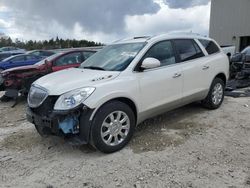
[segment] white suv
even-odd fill
[[[228,58],[214,40],[196,35],[184,34],[168,34],[152,37],[137,37],[132,39],[120,41],[107,46],[84,62],[79,68],[73,68],[47,75],[34,82],[29,92],[27,117],[35,126],[40,135],[56,135],[65,137],[78,144],[85,144],[89,143],[102,152],[109,153],[119,150],[127,144],[132,136],[136,125],[147,119],[167,111],[199,100],[206,107],[210,109],[217,109],[223,102],[225,85],[228,78],[229,68]]]

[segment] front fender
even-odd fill
[[[84,104],[85,105],[92,109],[95,109],[90,117],[90,121],[92,121],[98,109],[106,103],[112,100],[120,98],[125,98],[131,100],[134,104],[136,108],[137,109],[138,109],[138,105],[135,101],[134,96],[132,96],[125,92],[119,91],[121,92],[109,93],[104,96],[101,96],[100,98],[93,96],[90,97],[91,99],[85,101]]]

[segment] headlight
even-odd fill
[[[86,100],[94,91],[96,89],[92,87],[87,87],[85,88],[77,89],[64,94],[59,97],[55,104],[54,109],[55,110],[67,110],[72,109],[76,107]]]

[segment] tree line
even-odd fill
[[[20,48],[22,48],[28,50],[42,49],[46,50],[51,49],[70,48],[85,47],[95,46],[99,46],[103,45],[102,43],[98,43],[93,41],[84,40],[66,39],[59,39],[58,37],[55,39],[53,38],[49,40],[37,41],[30,40],[28,41],[21,41],[18,39],[17,39],[14,41],[9,37],[10,38],[6,37],[7,38],[2,37],[0,40],[0,47],[13,46]]]

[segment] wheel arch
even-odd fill
[[[217,78],[218,78],[222,79],[225,84],[227,83],[227,78],[225,74],[224,73],[220,73],[216,75],[214,79]]]
[[[100,108],[106,104],[111,102],[114,101],[118,101],[128,105],[132,110],[134,113],[136,121],[137,123],[137,119],[138,109],[134,101],[131,99],[127,97],[115,97],[117,98],[113,98],[106,101],[100,105],[99,106],[99,107],[95,109],[90,118],[90,121],[92,121],[97,112]]]

